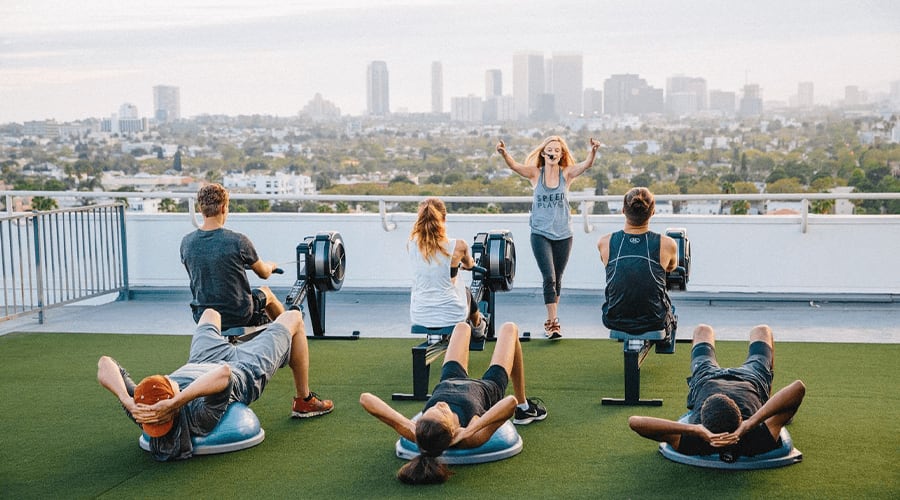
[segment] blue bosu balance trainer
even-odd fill
[[[479,447],[466,449],[458,448],[447,449],[438,459],[449,465],[466,464],[475,464],[495,461],[505,459],[516,455],[522,451],[523,442],[513,423],[508,420],[501,426],[497,430],[488,441]],[[420,453],[416,444],[402,437],[396,443],[395,447],[396,455],[400,458],[409,460],[415,457]],[[416,420],[421,413],[412,418]]]
[[[255,413],[246,404],[235,402],[230,404],[219,422],[211,432],[204,437],[196,436],[191,438],[193,446],[193,455],[205,455],[223,453],[241,450],[257,445],[264,440],[265,434]],[[139,446],[146,451],[150,451],[149,439],[147,435],[142,433],[139,439]]]
[[[792,439],[787,429],[782,427],[779,437],[781,446],[768,452],[752,456],[740,456],[729,462],[722,460],[721,454],[703,455],[687,455],[680,453],[667,443],[659,443],[659,452],[666,458],[675,462],[699,467],[736,470],[749,470],[774,468],[786,466],[802,461],[802,453],[793,446]],[[689,412],[680,418],[679,422],[685,423],[689,422]]]

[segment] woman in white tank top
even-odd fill
[[[449,239],[446,234],[446,206],[439,198],[429,198],[419,203],[418,216],[411,232],[408,249],[413,275],[410,305],[410,319],[412,323],[430,327],[446,327],[468,320],[474,327],[473,337],[483,336],[485,324],[471,296],[455,272],[461,264],[464,269],[471,269],[475,264],[467,243],[461,239]]]

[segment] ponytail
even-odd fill
[[[397,477],[401,482],[414,485],[425,484],[440,484],[446,482],[452,475],[452,471],[438,457],[449,447],[452,437],[452,433],[443,423],[430,419],[420,419],[416,423],[416,442],[421,453],[398,470]]]
[[[418,215],[410,235],[410,240],[415,242],[425,261],[430,262],[439,253],[449,258],[450,254],[443,244],[447,240],[445,224],[447,211],[444,202],[437,198],[428,198],[419,203]]]

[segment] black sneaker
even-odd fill
[[[534,421],[539,421],[545,419],[547,416],[547,411],[541,399],[537,398],[529,398],[527,401],[529,406],[527,410],[523,410],[517,406],[515,412],[513,423],[517,425],[527,425]]]

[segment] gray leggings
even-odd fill
[[[573,243],[573,236],[562,240],[552,240],[539,234],[531,233],[531,240],[532,250],[543,279],[543,295],[545,304],[556,303],[561,291],[561,281],[563,272],[567,264]]]

